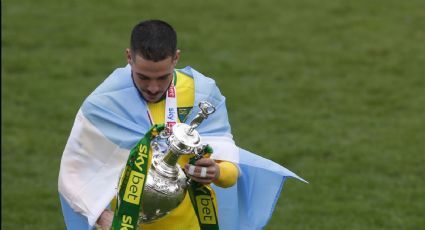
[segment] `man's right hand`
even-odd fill
[[[97,224],[100,225],[101,229],[104,230],[110,230],[111,228],[114,215],[114,213],[110,210],[104,210],[97,221]]]

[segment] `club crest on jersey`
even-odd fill
[[[181,122],[185,122],[192,108],[193,107],[181,107],[177,108],[178,117],[180,121]]]

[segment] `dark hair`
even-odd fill
[[[145,59],[153,61],[158,61],[163,60],[170,56],[174,57],[177,47],[177,36],[175,31],[172,26],[165,22],[160,20],[147,20],[141,22],[134,27],[131,34],[130,46],[132,51],[133,55],[139,54]]]

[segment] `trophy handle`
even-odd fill
[[[201,101],[198,106],[199,106],[200,110],[194,119],[191,121],[190,126],[190,127],[187,133],[190,134],[192,133],[194,129],[198,127],[203,121],[204,120],[208,118],[208,116],[216,111],[216,109],[210,102],[206,101]]]
[[[208,116],[209,115],[215,112],[216,110],[216,109],[210,102],[206,101],[201,101],[199,104],[199,108],[201,109],[202,113]]]

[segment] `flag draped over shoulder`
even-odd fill
[[[240,158],[238,163],[241,175],[235,185],[229,188],[222,188],[212,185],[216,193],[219,212],[220,229],[244,230],[247,229],[261,229],[266,225],[271,216],[282,189],[284,181],[288,177],[292,177],[307,182],[285,168],[269,160],[247,151],[243,149],[239,149],[239,154]]]
[[[73,211],[87,217],[88,223],[91,227],[116,194],[119,175],[128,157],[130,150],[144,135],[151,125],[149,120],[146,102],[140,98],[139,94],[131,79],[131,69],[129,65],[124,68],[116,69],[84,102],[77,115],[62,157],[59,177],[58,188],[62,199],[67,202]],[[202,142],[210,144],[214,150],[213,158],[219,160],[225,160],[237,163],[240,170],[240,176],[236,184],[230,188],[225,189],[214,186],[217,196],[220,229],[260,229],[266,224],[270,217],[286,177],[293,177],[303,180],[283,167],[271,161],[237,147],[233,141],[224,98],[212,79],[206,77],[190,67],[178,70],[194,78],[195,88],[195,102],[192,113],[188,117],[187,122],[191,121],[199,110],[198,105],[200,101],[207,100],[216,107],[216,112],[203,122],[197,129],[201,136]]]

